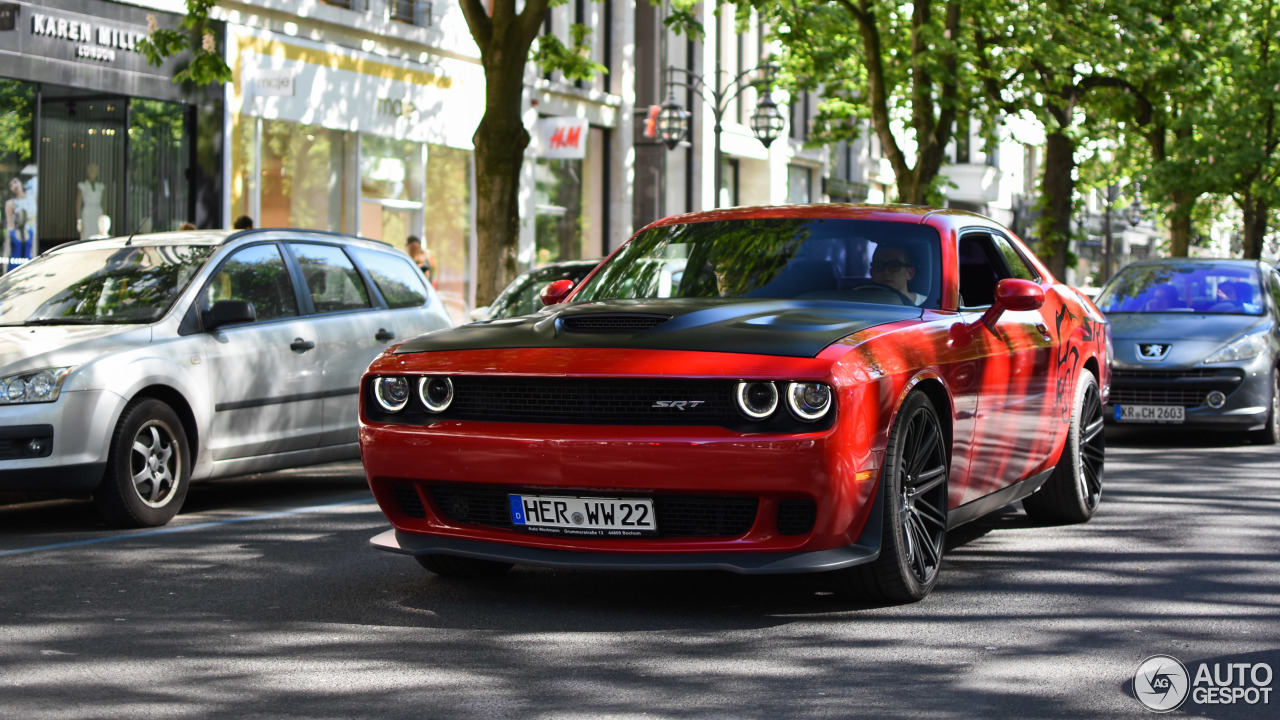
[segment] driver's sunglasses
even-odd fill
[[[891,261],[887,262],[872,262],[869,269],[873,272],[887,271],[893,273],[900,271],[904,269],[914,267],[912,264],[898,261]]]

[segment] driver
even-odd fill
[[[870,266],[870,277],[875,283],[891,288],[910,300],[911,304],[920,305],[926,298],[910,290],[908,284],[916,275],[916,265],[903,248],[881,244],[875,248]]]

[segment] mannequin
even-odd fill
[[[26,188],[19,177],[13,177],[8,184],[8,189],[11,196],[5,203],[5,231],[3,241],[3,250],[6,261],[4,269],[11,268],[16,265],[15,259],[21,258],[28,259],[38,254],[36,238],[36,205],[34,196],[28,195]]]
[[[86,168],[86,179],[78,183],[77,206],[78,227],[81,239],[90,238],[98,228],[98,217],[102,215],[102,200],[105,188],[103,183],[98,182],[99,166],[95,163],[89,163]]]
[[[91,237],[91,239],[104,238],[110,237],[111,219],[109,215],[103,214],[97,218],[97,233]]]

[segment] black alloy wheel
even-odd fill
[[[1105,462],[1104,410],[1097,380],[1091,372],[1083,369],[1078,381],[1067,439],[1060,459],[1052,474],[1038,492],[1022,500],[1023,506],[1029,517],[1039,521],[1070,523],[1086,522],[1093,516],[1100,502]]]
[[[927,596],[936,585],[943,556],[947,527],[949,462],[946,438],[935,410],[923,392],[914,392],[905,400],[891,431],[879,488],[883,498],[883,538],[880,556],[871,563],[850,568],[846,573],[842,590],[849,594],[877,601],[893,603],[915,602]]]

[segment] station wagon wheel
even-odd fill
[[[1071,418],[1066,441],[1062,454],[1052,474],[1038,492],[1022,500],[1024,509],[1032,519],[1053,522],[1076,523],[1088,521],[1094,514],[1100,502],[1105,456],[1105,440],[1103,408],[1097,380],[1091,372],[1082,371],[1078,380]]]
[[[1280,443],[1280,367],[1272,372],[1273,379],[1269,413],[1267,423],[1264,428],[1250,433],[1250,438],[1255,444],[1274,445]]]
[[[501,576],[511,569],[513,564],[495,561],[440,554],[414,556],[421,566],[432,573],[446,577],[471,578],[485,578]]]
[[[914,392],[904,403],[890,433],[880,488],[883,500],[883,540],[879,558],[871,563],[846,570],[843,590],[848,594],[885,602],[914,602],[926,597],[936,584],[942,560],[946,534],[948,499],[948,455],[945,436],[934,408],[922,392]]]
[[[156,399],[145,399],[126,408],[113,434],[105,477],[93,495],[98,510],[109,523],[123,527],[143,527],[164,525],[176,515],[185,499],[191,471],[191,463],[186,436],[181,421],[170,407]]]

